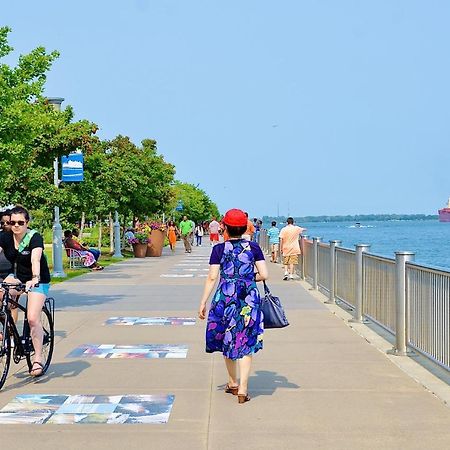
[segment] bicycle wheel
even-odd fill
[[[5,314],[1,314],[0,317],[0,389],[2,388],[6,380],[9,368],[10,363],[11,351],[9,331],[6,322],[6,318]]]
[[[50,364],[53,352],[54,346],[54,326],[51,314],[45,306],[41,313],[41,322],[43,329],[44,334],[43,339],[42,355],[43,375],[47,370]],[[26,355],[26,358],[29,370],[31,370],[32,366],[32,354],[34,354],[34,349],[32,352]]]

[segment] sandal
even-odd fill
[[[33,361],[32,367],[29,372],[29,374],[33,377],[40,377],[44,372],[43,373],[44,368],[43,364],[41,362],[35,361],[34,363]],[[40,366],[38,367],[34,367],[35,365]],[[37,372],[39,373],[36,373]]]
[[[241,404],[247,402],[251,400],[251,397],[247,394],[238,394],[238,403]]]
[[[238,390],[239,386],[231,386],[227,383],[225,387],[225,393],[231,393],[232,395],[236,395],[238,394]]]

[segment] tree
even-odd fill
[[[26,55],[20,56],[16,67],[11,67],[6,64],[0,64],[0,203],[21,203],[32,209],[43,208],[49,212],[59,197],[53,182],[53,160],[76,149],[90,150],[92,137],[97,129],[96,125],[85,120],[72,123],[73,111],[70,106],[61,112],[56,111],[48,102],[43,93],[47,74],[54,60],[60,55],[55,51],[49,53],[42,47],[38,47]],[[0,60],[13,51],[7,40],[8,34],[11,30],[7,27],[0,27]]]
[[[183,210],[180,212],[176,211],[174,215],[177,221],[184,215],[187,215],[189,219],[197,222],[209,220],[213,217],[219,218],[220,214],[216,205],[203,190],[192,184],[177,181],[173,187],[174,193],[174,202],[172,205],[172,211],[174,211],[177,202],[181,200],[183,204]]]

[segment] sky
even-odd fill
[[[246,210],[253,217],[267,215],[330,215],[387,213],[412,214],[436,214],[450,195],[450,60],[448,56],[450,8],[449,0],[364,0],[230,0],[226,1],[210,0],[78,0],[74,2],[43,0],[36,2],[1,2],[0,25],[11,26],[10,43],[16,51],[2,61],[15,66],[18,56],[42,45],[49,51],[58,50],[61,55],[48,74],[45,95],[65,98],[63,105],[73,105],[76,119],[87,119],[99,124],[99,137],[109,140],[119,134],[128,136],[138,145],[143,138],[156,139],[159,152],[176,167],[176,179],[200,186],[223,212],[234,207]]]

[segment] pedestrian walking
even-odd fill
[[[202,238],[204,234],[203,226],[202,223],[198,223],[195,229],[196,245],[197,246],[202,246]]]
[[[300,234],[306,230],[306,228],[302,228],[294,224],[294,219],[290,216],[287,220],[287,226],[281,229],[279,236],[280,242],[280,246],[283,258],[284,271],[285,271],[283,279],[284,280],[294,279],[294,266],[298,264],[298,257],[301,253],[299,242]]]
[[[184,244],[186,254],[187,253],[191,253],[192,249],[190,241],[190,234],[192,231],[192,225],[190,220],[188,220],[186,215],[185,215],[179,225],[180,234]]]
[[[168,222],[168,237],[170,249],[174,252],[175,252],[176,243],[177,239],[177,236],[179,233],[178,229],[175,224],[172,220]]]
[[[269,245],[271,253],[271,261],[272,263],[276,263],[278,258],[279,244],[279,237],[280,231],[276,226],[276,221],[272,221],[271,224],[271,228],[267,229],[267,234],[269,238]]]
[[[260,308],[260,296],[256,282],[266,280],[268,276],[268,271],[261,248],[255,243],[242,239],[242,235],[247,228],[247,218],[242,210],[232,209],[227,212],[223,220],[229,237],[228,241],[215,245],[211,253],[209,271],[200,303],[198,315],[201,320],[205,319],[207,301],[219,277],[219,282],[210,306],[206,329],[206,353],[222,352],[228,374],[228,382],[225,388],[226,393],[237,395],[239,403],[244,403],[250,400],[248,393],[248,380],[251,368],[253,354],[257,352],[263,348],[263,315]],[[239,380],[237,375],[239,370]]]
[[[253,239],[254,231],[255,233],[255,228],[252,222],[248,218],[248,214],[249,213],[245,212],[245,215],[247,219],[247,226],[245,231],[243,235],[242,234],[242,238],[250,241]]]
[[[219,231],[220,225],[217,221],[215,217],[213,217],[212,220],[209,225],[210,240],[210,244],[213,246],[219,242]]]
[[[189,235],[189,238],[191,246],[194,244],[194,232],[196,225],[194,221],[192,220],[190,220],[191,226],[191,231]]]

